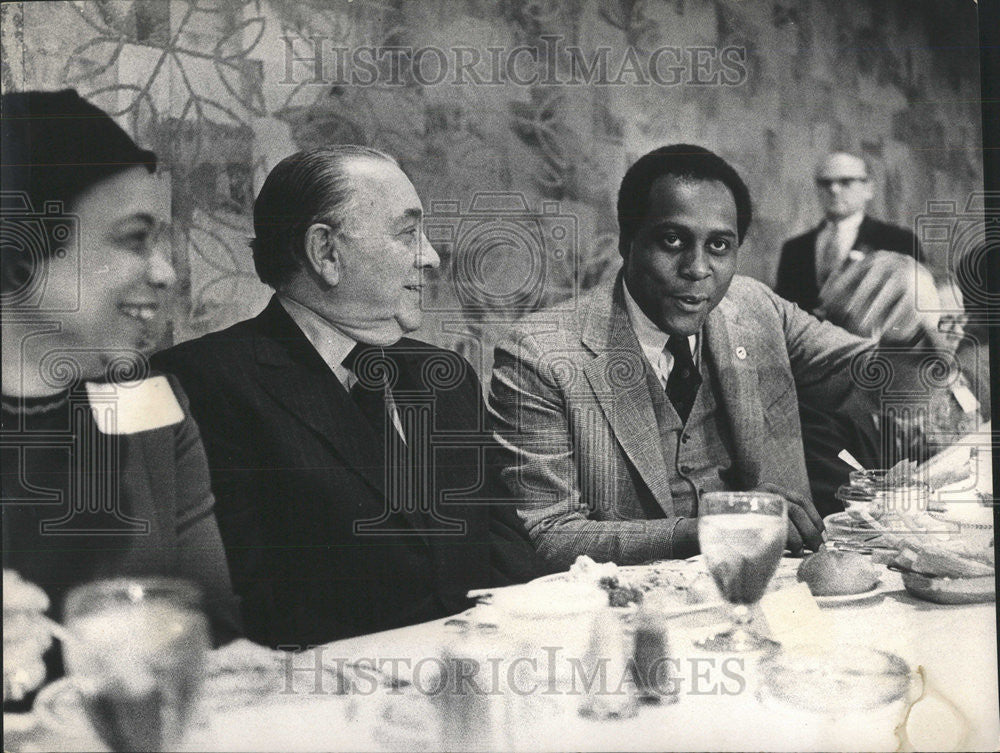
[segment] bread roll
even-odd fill
[[[814,596],[834,596],[864,593],[872,589],[878,581],[878,572],[865,557],[858,553],[824,549],[805,558],[798,568],[797,580],[806,582]]]

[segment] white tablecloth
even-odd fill
[[[487,691],[477,703],[443,713],[441,697],[433,695],[445,645],[453,656],[495,654],[502,679],[517,656],[501,635],[466,638],[443,620],[334,643],[289,659],[300,682],[297,693],[275,697],[265,704],[216,713],[209,722],[194,731],[187,745],[190,750],[379,750],[463,748],[477,750],[896,750],[900,744],[894,730],[906,711],[903,700],[878,709],[826,715],[796,709],[761,692],[755,658],[708,654],[695,648],[692,641],[724,616],[720,611],[710,611],[669,621],[670,654],[678,659],[680,690],[674,703],[641,707],[633,718],[592,721],[577,714],[583,694],[513,694],[501,678],[493,686],[481,676],[478,687]],[[884,592],[870,600],[821,610],[838,646],[866,646],[895,652],[913,669],[921,667],[934,690],[960,709],[959,714],[935,695],[914,706],[908,730],[917,749],[997,750],[1000,745],[1000,714],[998,704],[995,604],[942,606],[920,601],[904,592],[898,574],[884,572]],[[415,686],[398,690],[376,689],[374,682],[351,697],[331,695],[331,685],[316,686],[312,679],[317,660],[326,666],[369,661]],[[49,734],[21,744],[5,733],[5,748],[13,750],[70,750],[87,748],[87,742]],[[795,561],[784,561],[783,569],[795,568]]]
[[[825,715],[796,709],[762,693],[755,658],[708,654],[695,648],[692,641],[723,616],[715,611],[672,620],[669,625],[671,652],[679,661],[680,692],[675,703],[641,707],[633,718],[592,721],[577,714],[583,693],[518,694],[481,672],[473,681],[484,698],[464,708],[465,718],[443,718],[440,699],[434,696],[444,645],[452,656],[496,656],[499,676],[509,678],[510,663],[518,658],[504,646],[504,635],[464,638],[441,621],[329,644],[318,654],[300,654],[293,659],[299,675],[318,659],[330,667],[341,661],[371,662],[424,690],[400,690],[393,707],[413,714],[424,729],[406,742],[405,732],[394,747],[419,747],[420,739],[430,749],[520,750],[896,750],[900,743],[895,731],[907,708],[903,699],[880,709]],[[942,606],[916,600],[904,591],[898,575],[887,571],[883,578],[885,592],[870,600],[822,610],[838,646],[867,646],[897,653],[914,670],[921,667],[934,693],[914,707],[909,724],[910,741],[919,750],[996,750],[1000,744],[994,604]],[[246,711],[218,723],[212,739],[201,738],[201,745],[221,749],[236,741],[251,749],[323,750],[381,746],[358,729],[347,735],[319,722],[316,699],[290,702],[260,717]],[[372,707],[386,700],[368,696],[357,700]],[[270,716],[285,723],[276,731]],[[442,725],[453,727],[442,740]],[[463,732],[453,728],[464,723],[471,727]],[[957,714],[940,695],[960,709]],[[786,561],[783,568],[794,568],[795,561]]]
[[[371,662],[413,686],[397,690],[377,687],[374,682],[351,696],[332,696],[330,686],[273,697],[264,704],[218,712],[192,733],[187,745],[190,750],[430,750],[463,748],[473,750],[897,750],[901,743],[896,730],[907,710],[905,699],[878,709],[824,715],[791,707],[763,692],[755,658],[708,654],[695,648],[692,641],[725,616],[717,610],[670,620],[668,632],[672,656],[676,658],[680,691],[674,703],[642,707],[630,718],[597,721],[580,716],[581,693],[514,693],[508,686],[510,668],[523,654],[504,634],[464,636],[443,620],[337,642],[288,659],[299,682],[320,663],[331,668],[343,662]],[[943,607],[907,595],[897,573],[883,573],[883,591],[875,598],[821,610],[836,647],[861,646],[895,652],[914,670],[921,669],[932,692],[912,708],[908,723],[909,743],[919,750],[1000,750],[995,603]],[[445,648],[454,656],[496,656],[498,679],[477,685],[485,691],[477,704],[446,704],[432,692]],[[94,741],[38,729],[35,717],[5,717],[5,750],[75,750],[95,745]],[[991,493],[989,445],[981,439],[975,488]],[[568,633],[552,636],[551,644],[574,641]],[[798,562],[785,560],[781,568],[792,571]]]

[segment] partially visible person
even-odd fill
[[[11,599],[37,585],[52,605],[57,620],[65,594],[75,586],[98,578],[134,575],[181,576],[201,585],[217,643],[240,634],[238,612],[216,523],[204,450],[178,383],[148,372],[146,357],[162,334],[166,293],[176,278],[164,232],[167,222],[163,191],[155,176],[156,156],[140,147],[104,112],[70,91],[5,93],[2,99],[3,245],[0,272],[3,299],[2,396],[0,403],[0,452],[2,456],[2,526],[5,618],[8,606],[9,569],[29,586],[10,589]],[[22,692],[30,689],[39,676],[29,668],[16,683]],[[5,688],[8,673],[19,670],[4,660]],[[56,656],[49,671],[59,671]]]
[[[981,365],[975,362],[979,358],[985,358],[988,374],[988,352],[982,352],[973,338],[967,334],[966,327],[969,320],[960,286],[950,274],[940,273],[935,277],[935,295],[926,301],[927,316],[935,325],[936,337],[942,351],[952,356],[948,361],[948,372],[939,380],[940,386],[931,392],[928,417],[928,452],[933,453],[939,451],[962,436],[979,429],[980,421],[988,416],[977,396],[989,390],[988,380],[980,384]]]
[[[907,317],[921,319],[922,337],[912,345],[915,351],[935,355],[935,365],[929,363],[925,376],[909,401],[898,401],[886,414],[874,413],[860,418],[840,415],[821,406],[801,405],[806,462],[814,499],[819,510],[825,515],[843,509],[836,497],[837,488],[846,482],[850,468],[836,455],[845,448],[867,468],[889,468],[902,461],[922,463],[968,433],[976,430],[985,413],[977,395],[988,392],[988,380],[981,382],[988,371],[988,363],[977,363],[985,355],[978,351],[973,339],[966,336],[965,327],[967,320],[961,290],[950,275],[942,273],[932,276],[927,272],[920,281],[919,305]]]
[[[887,251],[921,262],[922,256],[917,238],[911,231],[879,220],[866,213],[866,209],[875,192],[867,163],[859,157],[847,153],[837,152],[826,156],[816,169],[815,178],[819,198],[824,214],[823,221],[808,232],[788,240],[782,247],[778,268],[775,293],[814,314],[824,299],[820,292],[829,279],[835,276],[844,264],[876,252]],[[890,259],[887,263],[901,263],[903,259]]]
[[[537,558],[508,493],[490,467],[491,446],[479,380],[471,366],[457,354],[405,336],[421,326],[423,273],[440,262],[424,233],[422,205],[413,185],[392,157],[367,147],[343,145],[294,153],[273,167],[255,200],[253,258],[259,276],[276,294],[259,316],[156,354],[152,363],[178,376],[188,392],[206,443],[221,528],[237,591],[243,600],[248,637],[274,647],[306,646],[433,619],[467,608],[469,589],[527,580],[540,573]]]
[[[990,377],[990,355],[989,351],[990,333],[989,316],[991,297],[987,288],[990,275],[987,268],[990,258],[996,254],[996,247],[987,239],[973,245],[950,261],[950,274],[963,306],[962,327],[964,337],[958,347],[956,355],[963,371],[967,375],[979,404],[980,415],[987,418],[991,416],[991,389],[993,382]]]
[[[925,265],[917,238],[910,230],[880,221],[867,213],[867,207],[874,195],[874,184],[866,161],[848,153],[838,152],[827,155],[815,169],[815,182],[825,218],[817,227],[784,243],[779,262],[775,292],[823,320],[831,322],[859,336],[881,340],[885,335],[898,343],[931,350],[948,345],[939,338],[936,319],[920,311],[916,300],[934,297],[934,277]],[[800,409],[805,456],[813,497],[824,516],[842,509],[834,494],[839,486],[847,481],[851,467],[836,456],[843,448],[871,467],[888,467],[909,456],[903,445],[914,447],[913,437],[920,434],[921,428],[876,416],[864,416],[857,420],[830,410],[828,406],[801,404]],[[895,332],[885,332],[890,325]]]
[[[15,571],[4,569],[3,574],[3,701],[20,701],[32,690],[42,684],[47,673],[43,656],[52,642],[52,635],[46,627],[44,613],[51,607],[48,597],[39,587],[22,579]]]
[[[870,412],[878,389],[864,389],[858,376],[881,372],[880,359],[888,359],[900,381],[916,378],[909,354],[875,348],[877,344],[817,319],[754,280],[736,275],[737,256],[752,219],[750,192],[734,168],[714,153],[695,145],[671,145],[646,154],[627,170],[618,193],[619,248],[624,264],[617,278],[591,291],[559,327],[552,311],[525,316],[497,345],[489,402],[503,456],[503,478],[520,501],[519,511],[542,556],[552,565],[566,567],[583,553],[596,560],[632,564],[665,557],[682,558],[698,553],[698,514],[704,493],[726,490],[764,490],[780,493],[790,501],[787,547],[797,553],[821,545],[823,524],[811,498],[799,424],[799,402],[857,415]],[[911,327],[910,311],[886,326],[885,343]]]

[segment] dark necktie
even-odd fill
[[[384,465],[387,510],[393,514],[402,514],[417,532],[429,530],[426,515],[430,498],[424,464],[418,462],[420,444],[418,440],[415,450],[409,447],[390,387],[384,379],[396,368],[383,348],[358,343],[341,363],[352,372],[356,380],[348,392],[373,429],[384,450],[375,461]]]
[[[695,366],[688,342],[688,338],[683,336],[669,336],[665,349],[672,354],[674,360],[666,385],[666,394],[682,421],[686,422],[691,410],[701,382],[701,377]]]
[[[369,361],[373,357],[382,358],[378,348],[358,342],[343,361],[342,365],[354,374],[355,382],[349,391],[351,397],[374,430],[380,440],[384,437],[386,417],[385,394],[385,386],[374,381],[371,377],[383,371]],[[362,360],[360,375],[358,372],[358,360]]]
[[[844,232],[842,226],[834,221],[827,224],[828,232],[825,243],[817,257],[817,284],[821,288],[839,266],[840,258],[840,235]]]

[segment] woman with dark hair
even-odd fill
[[[16,700],[45,680],[40,659],[48,640],[37,617],[47,602],[59,607],[68,589],[94,579],[113,576],[169,575],[190,579],[201,586],[217,643],[225,642],[239,633],[236,605],[215,518],[204,449],[178,383],[148,372],[146,357],[162,337],[166,293],[176,280],[166,236],[166,197],[155,174],[156,155],[141,148],[104,112],[68,91],[5,93],[2,100],[2,254],[0,258],[3,316],[0,452],[2,456],[2,527],[4,582],[4,700]]]

